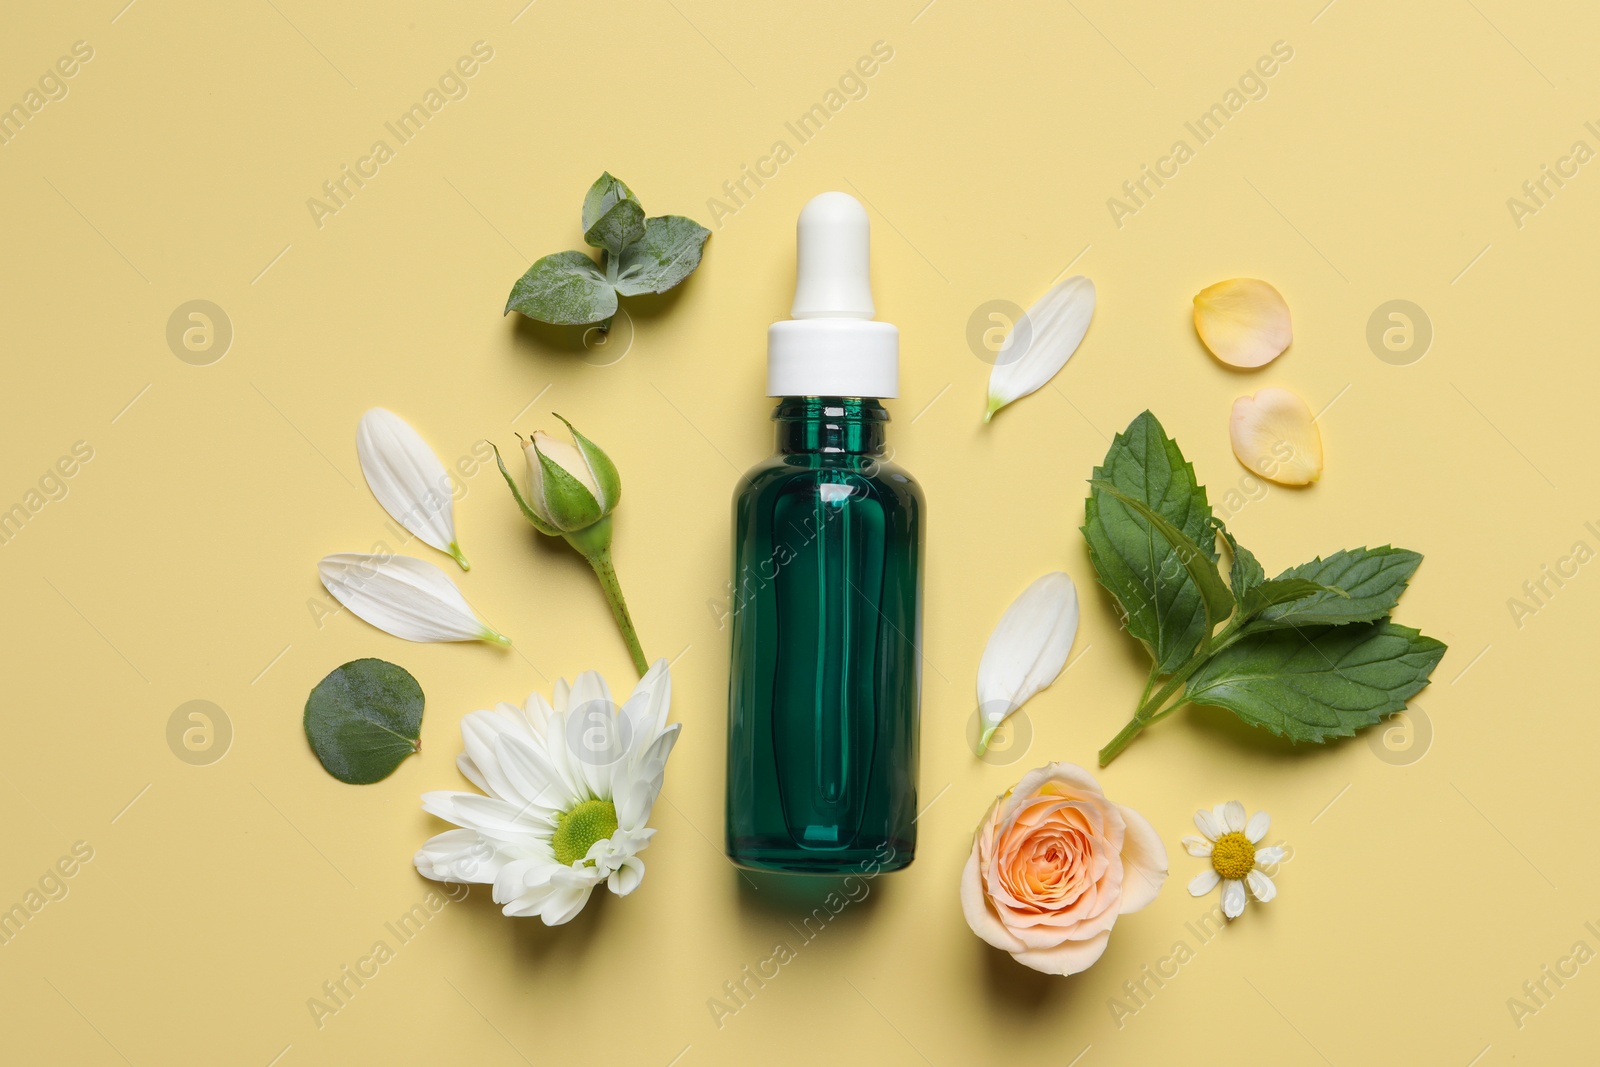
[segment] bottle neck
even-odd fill
[[[885,424],[890,420],[887,411],[878,400],[869,398],[813,397],[782,397],[772,417],[776,425],[776,448],[783,453],[827,453],[881,455],[885,448]]]

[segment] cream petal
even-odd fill
[[[1293,340],[1289,309],[1281,294],[1272,285],[1257,279],[1239,278],[1218,283],[1201,291],[1193,299],[1195,329],[1206,347],[1222,362],[1238,368],[1255,368],[1267,364],[1283,352]]]
[[[1034,949],[1013,953],[1013,959],[1039,972],[1060,975],[1068,975],[1078,973],[1093,965],[1104,953],[1109,941],[1110,930],[1105,930],[1086,940],[1066,940],[1049,949]]]
[[[1260,903],[1270,902],[1276,895],[1277,891],[1275,884],[1270,877],[1258,870],[1253,870],[1248,873],[1246,878],[1250,891]]]
[[[1078,627],[1079,607],[1075,584],[1067,574],[1057,571],[1035,580],[1005,611],[988,640],[981,659],[977,679],[977,695],[982,725],[979,754],[985,750],[990,738],[1001,723],[1032,696],[1055,681],[1065,666]]]
[[[1192,835],[1188,835],[1182,839],[1182,843],[1189,855],[1197,857],[1209,857],[1215,848],[1213,842],[1205,838]]]
[[[990,378],[985,423],[1004,406],[1043,387],[1061,370],[1080,345],[1089,327],[1096,305],[1096,289],[1091,279],[1081,275],[1068,278],[1050,289],[1012,326],[996,355]]]
[[[327,556],[319,562],[319,572],[323,585],[334,598],[360,618],[383,631],[408,640],[422,642],[482,640],[509,646],[510,640],[481,622],[448,576],[432,564],[410,557],[342,553]]]
[[[1269,846],[1255,850],[1255,863],[1259,866],[1271,866],[1281,862],[1285,854],[1285,850],[1280,846]]]
[[[1250,817],[1244,831],[1247,838],[1251,844],[1258,844],[1270,829],[1270,815],[1263,811],[1259,811]]]
[[[430,546],[451,555],[465,571],[470,568],[457,543],[453,518],[453,493],[450,479],[442,463],[420,435],[404,419],[380,407],[365,412],[358,427],[357,440],[358,457],[365,479],[378,502],[402,526]]]
[[[1004,926],[991,908],[984,890],[979,861],[979,851],[976,844],[964,868],[960,888],[960,898],[964,916],[970,927],[977,936],[994,947],[1013,953],[1023,950],[1023,943]]]
[[[1235,879],[1224,880],[1223,899],[1223,907],[1225,916],[1230,919],[1237,918],[1244,909],[1246,901],[1246,895],[1243,882]]]
[[[1188,890],[1192,896],[1198,897],[1207,894],[1215,888],[1220,880],[1219,874],[1213,869],[1208,867],[1195,876],[1188,885]]]
[[[1124,805],[1117,805],[1126,825],[1122,851],[1122,858],[1126,874],[1122,884],[1120,913],[1125,914],[1141,910],[1155,899],[1168,874],[1168,856],[1162,840],[1148,821],[1139,813]]]
[[[1233,406],[1229,427],[1233,451],[1240,462],[1253,472],[1269,480],[1286,485],[1304,485],[1314,483],[1320,478],[1324,463],[1322,441],[1313,414],[1304,399],[1282,388],[1265,388],[1253,395],[1238,398]]]
[[[1222,821],[1213,811],[1202,809],[1195,812],[1194,820],[1196,827],[1209,839],[1214,841],[1227,831]]]
[[[1221,808],[1219,813],[1229,832],[1242,832],[1246,826],[1246,811],[1241,802],[1236,800],[1227,802]]]

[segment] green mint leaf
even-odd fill
[[[533,319],[557,325],[582,325],[607,319],[615,314],[617,307],[616,292],[594,261],[581,251],[569,251],[542,257],[515,284],[507,303],[506,313],[515,310]]]
[[[420,750],[420,729],[425,697],[417,681],[404,668],[372,657],[345,663],[326,676],[311,692],[304,708],[304,728],[310,745],[326,772],[347,784],[370,784],[388,777],[404,759]]]
[[[1418,553],[1389,546],[1341,551],[1286,570],[1278,579],[1302,578],[1330,587],[1331,591],[1267,608],[1251,626],[1255,629],[1328,624],[1333,625],[1371,621],[1390,614],[1423,558]]]
[[[1245,721],[1296,741],[1323,742],[1326,738],[1347,736],[1405,707],[1405,701],[1424,688],[1447,646],[1412,629],[1383,620],[1363,624],[1274,631],[1247,636],[1209,659],[1186,684],[1186,700],[1229,709]]]
[[[1244,617],[1255,615],[1272,606],[1286,604],[1313,596],[1324,595],[1345,599],[1349,595],[1343,590],[1301,578],[1278,578],[1249,587],[1240,602],[1240,611]]]
[[[582,226],[586,232],[592,229],[618,202],[626,200],[638,203],[638,199],[625,183],[613,176],[608,172],[604,172],[592,185],[586,193],[582,208]]]
[[[1128,631],[1146,645],[1160,673],[1170,673],[1190,657],[1208,632],[1205,600],[1174,547],[1145,517],[1100,489],[1091,488],[1082,529],[1099,580],[1123,607]],[[1102,464],[1093,471],[1091,482],[1109,482],[1128,496],[1142,501],[1195,543],[1209,560],[1217,559],[1210,506],[1191,466],[1151,412],[1145,411],[1115,438]]]
[[[622,255],[625,249],[645,236],[646,227],[643,209],[635,199],[619,200],[591,226],[585,228],[584,241],[591,246],[604,249],[608,254],[608,263]]]
[[[664,292],[676,286],[698,267],[710,231],[692,220],[681,216],[663,216],[646,220],[643,238],[623,251],[620,258],[620,273],[615,288],[625,296]]]
[[[1235,605],[1233,593],[1223,580],[1214,559],[1208,557],[1198,544],[1143,501],[1132,497],[1118,489],[1113,483],[1101,481],[1092,483],[1094,489],[1110,495],[1149,522],[1169,545],[1178,550],[1178,557],[1199,590],[1206,613],[1206,634],[1211,633],[1215,625],[1231,614]]]
[[[1249,591],[1259,585],[1265,580],[1264,569],[1253,554],[1238,543],[1219,519],[1216,524],[1229,546],[1231,558],[1230,585],[1235,599],[1242,605]]]

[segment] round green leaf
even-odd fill
[[[400,666],[375,658],[350,661],[332,671],[312,690],[305,706],[304,727],[309,743],[327,773],[348,784],[370,784],[388,777],[404,759],[419,751],[424,695],[415,678]]]

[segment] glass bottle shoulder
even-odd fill
[[[736,502],[798,494],[832,496],[841,490],[818,488],[823,486],[850,487],[850,496],[878,499],[886,505],[920,511],[925,504],[922,489],[908,471],[885,456],[853,453],[778,452],[748,469],[736,497]]]

